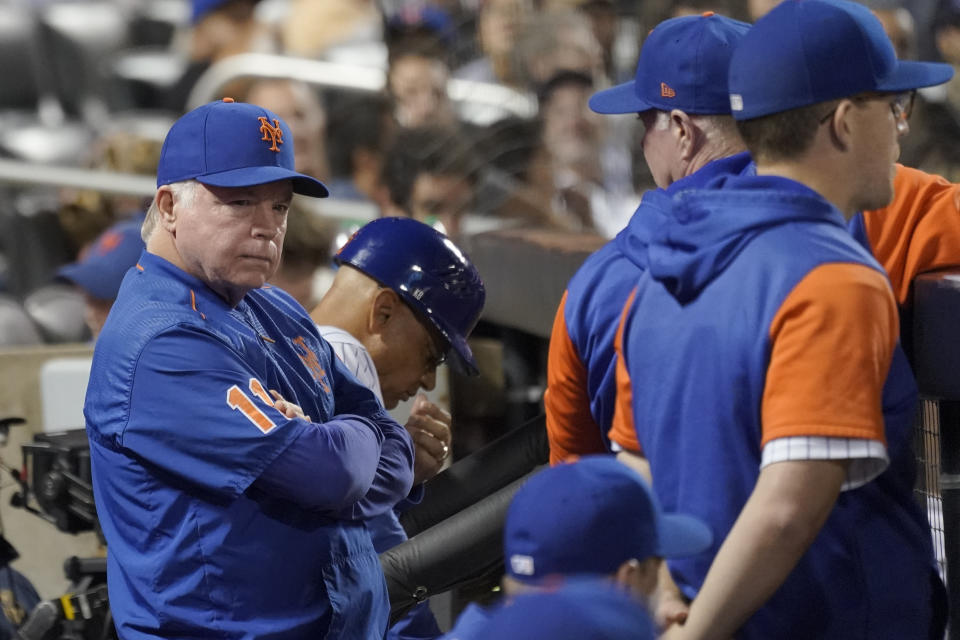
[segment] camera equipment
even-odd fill
[[[89,448],[85,430],[79,429],[60,432],[35,434],[34,442],[22,445],[23,467],[22,471],[10,470],[20,485],[20,489],[11,499],[11,504],[15,507],[23,508],[50,522],[62,531],[70,533],[98,529],[91,482]]]

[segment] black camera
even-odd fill
[[[26,509],[49,521],[62,531],[70,533],[99,529],[94,502],[91,480],[89,446],[85,430],[78,429],[60,432],[35,434],[33,443],[22,445],[23,470],[14,474],[20,483],[22,489],[11,498],[13,506]],[[31,498],[35,501],[37,506],[33,505]]]

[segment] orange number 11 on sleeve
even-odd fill
[[[277,425],[262,411],[256,406],[248,395],[235,384],[228,389],[226,396],[226,402],[231,409],[238,410],[251,422],[260,429],[263,433],[267,433]],[[261,400],[270,406],[274,406],[274,403],[265,390],[261,383],[255,378],[250,378],[249,385],[250,391]]]

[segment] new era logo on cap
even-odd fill
[[[660,93],[661,97],[670,98],[676,98],[676,93],[669,85],[664,82],[660,82]]]

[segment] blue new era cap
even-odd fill
[[[507,573],[521,582],[535,583],[550,575],[612,574],[622,563],[631,559],[642,560],[652,556],[671,557],[696,554],[706,549],[712,542],[712,534],[704,522],[691,516],[663,513],[655,496],[641,476],[611,456],[587,456],[573,463],[555,466],[536,474],[519,489],[509,507],[504,528],[504,549]]]
[[[496,610],[485,624],[476,631],[475,640],[653,640],[657,635],[653,624],[643,605],[607,581],[585,580],[565,584],[557,590],[519,595],[511,602]]]
[[[193,179],[208,185],[224,187],[247,187],[291,178],[294,192],[313,197],[327,197],[328,191],[320,181],[294,170],[294,155],[293,138],[289,127],[274,113],[257,105],[234,102],[230,97],[219,101],[205,104],[189,112],[176,121],[168,132],[162,148],[157,174],[157,186]]]
[[[589,106],[593,111],[604,114],[637,113],[653,109],[668,111],[676,108],[691,114],[722,115],[730,113],[729,92],[727,86],[728,64],[735,46],[750,28],[749,24],[707,12],[699,16],[685,16],[666,20],[655,27],[643,43],[634,80],[596,93],[589,99]]]
[[[737,48],[730,62],[729,88],[732,113],[737,120],[747,120],[865,92],[901,92],[944,83],[953,76],[953,68],[946,64],[897,60],[894,49],[880,22],[865,6],[845,0],[784,0],[756,23]]]
[[[86,251],[81,260],[61,267],[56,275],[77,285],[93,297],[102,300],[112,300],[116,299],[121,283],[127,271],[136,264],[145,246],[140,233],[143,220],[143,215],[137,218],[117,223],[102,233]]]

